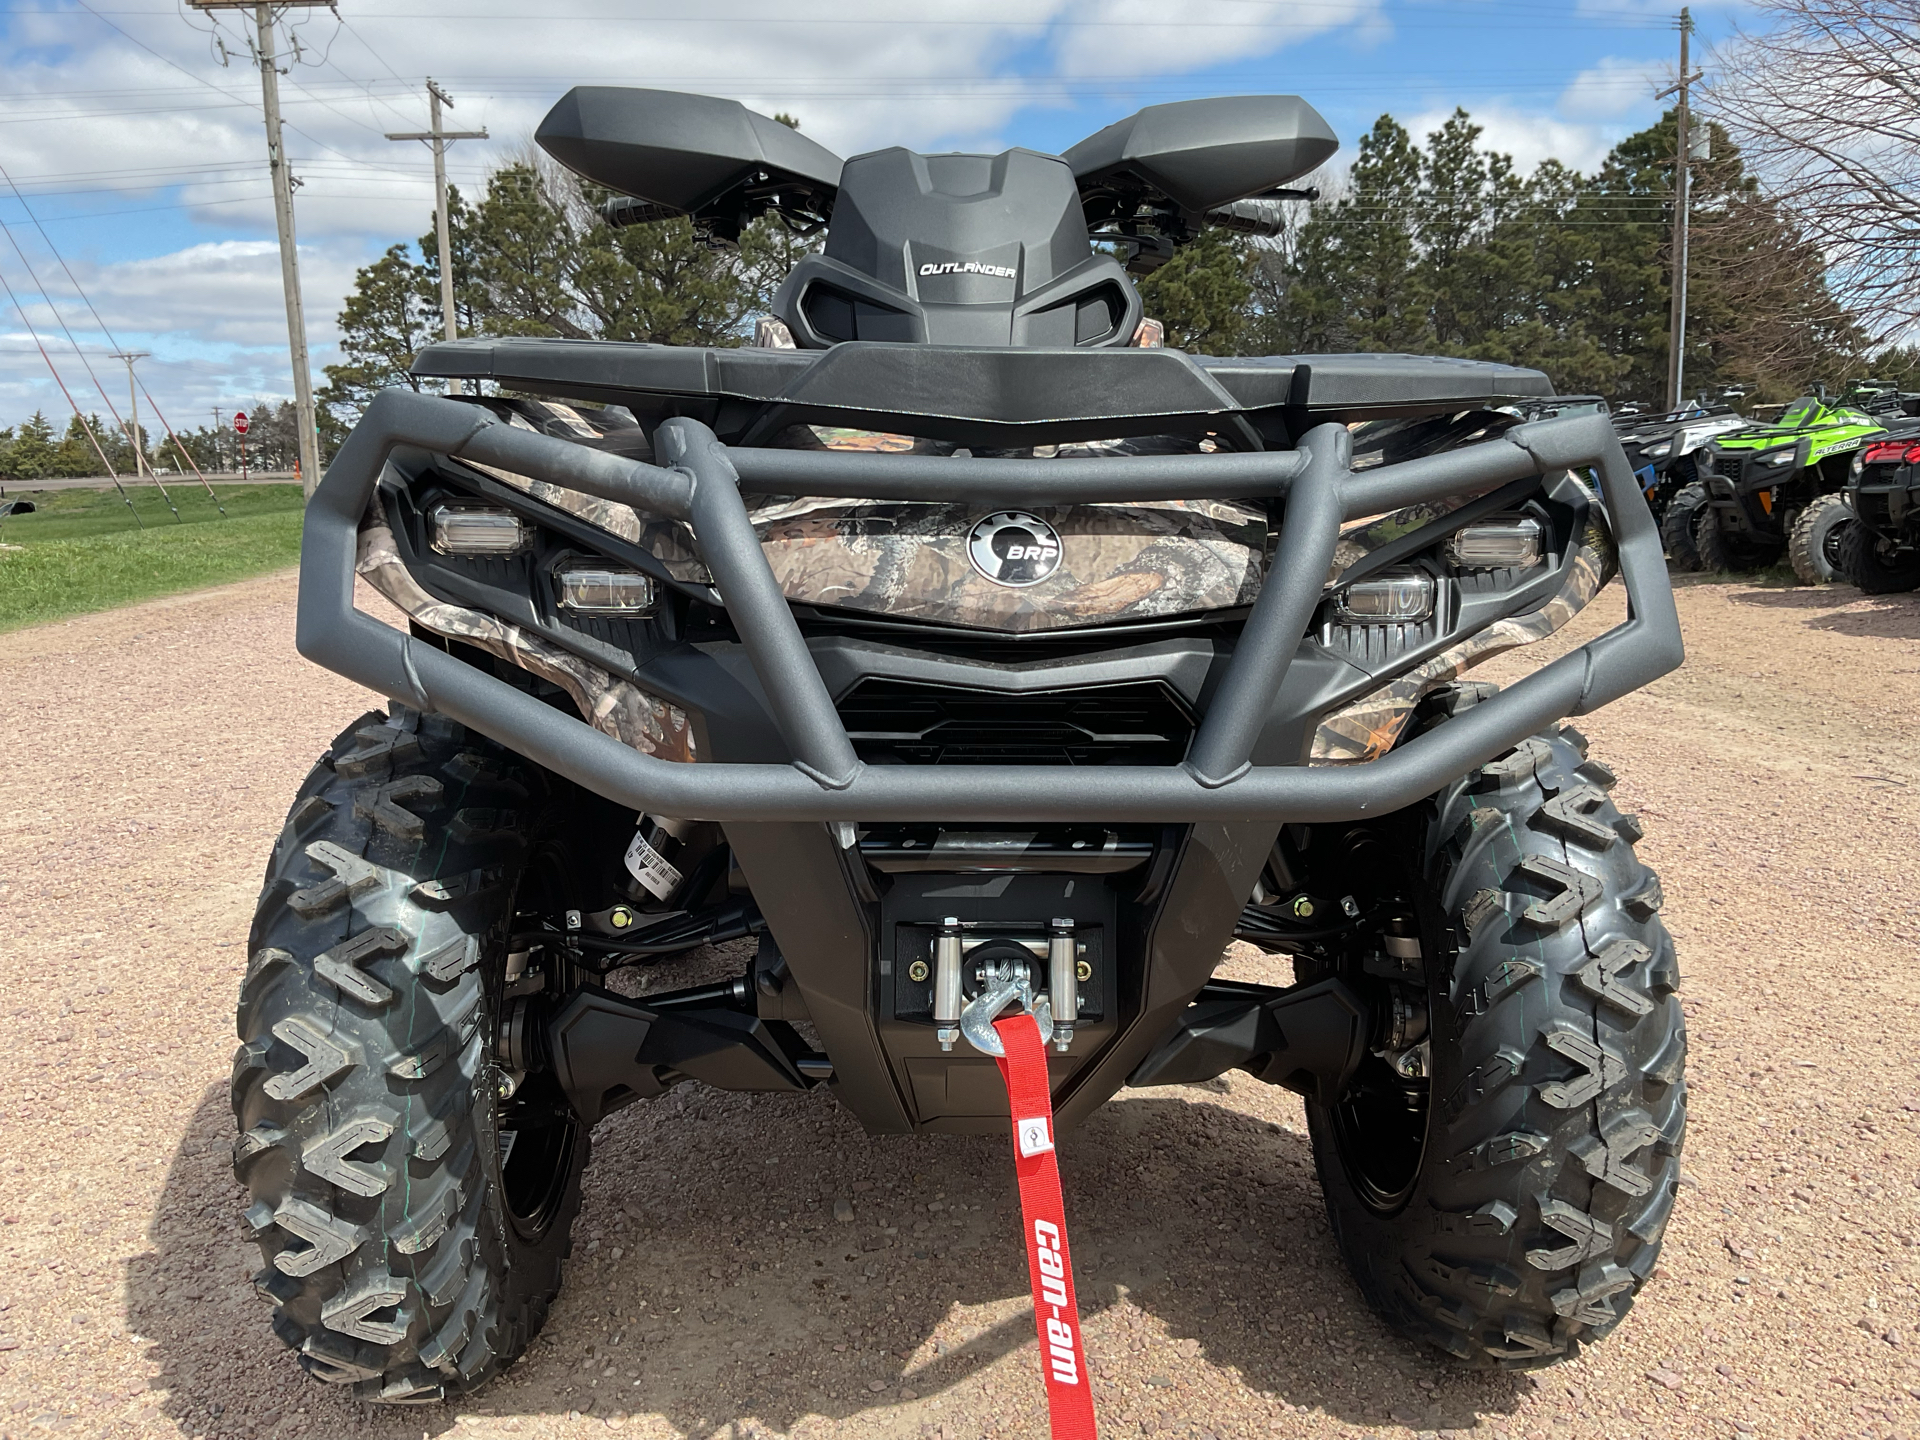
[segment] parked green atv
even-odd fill
[[[1849,479],[1850,457],[1868,441],[1885,433],[1884,426],[1867,407],[1897,409],[1904,398],[1877,387],[1832,404],[1819,394],[1794,401],[1775,424],[1753,427],[1718,437],[1696,455],[1696,470],[1708,494],[1695,520],[1694,538],[1702,569],[1709,571],[1753,570],[1773,565],[1786,553],[1803,583],[1816,584],[1844,578],[1837,564],[1837,544],[1851,514],[1841,497]]]

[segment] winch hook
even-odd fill
[[[993,1024],[1011,1003],[1018,1001],[1035,1019],[1043,1046],[1052,1039],[1053,1019],[1049,997],[1044,993],[1034,995],[1030,976],[1016,975],[996,979],[962,1009],[959,1027],[965,1039],[982,1053],[998,1058],[1005,1054],[1004,1044]]]

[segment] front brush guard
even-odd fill
[[[1388,813],[1415,802],[1562,716],[1586,713],[1677,668],[1684,652],[1658,532],[1609,420],[1599,414],[1524,424],[1487,443],[1354,473],[1347,430],[1333,423],[1312,428],[1295,451],[1060,461],[875,455],[729,448],[693,419],[668,419],[655,432],[657,467],[509,426],[470,405],[397,390],[375,398],[306,509],[296,646],[310,660],[413,707],[445,714],[598,793],[635,810],[727,821],[1334,821]],[[798,493],[833,497],[964,500],[987,507],[1187,498],[1285,497],[1285,523],[1265,582],[1184,763],[1100,768],[1097,785],[1074,766],[864,766],[858,759],[786,599],[763,555],[742,495]],[[750,659],[793,760],[788,764],[683,764],[644,755],[499,679],[353,609],[357,528],[390,455],[402,445],[485,464],[687,522]],[[1556,470],[1597,468],[1630,605],[1630,619],[1443,725],[1368,764],[1339,768],[1252,765],[1252,748],[1322,596],[1341,522]]]

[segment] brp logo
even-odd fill
[[[986,578],[998,584],[1019,587],[1035,585],[1051,577],[1059,567],[1062,551],[1058,533],[1046,522],[1027,512],[1006,511],[989,515],[973,526],[967,547],[972,565]]]

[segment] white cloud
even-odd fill
[[[174,423],[192,425],[208,406],[256,395],[287,396],[292,389],[277,242],[220,240],[171,253],[112,264],[73,262],[73,273],[119,344],[153,352],[139,367],[147,388],[188,418]],[[39,271],[54,298],[24,299],[27,315],[76,402],[87,411],[123,405],[124,374],[92,317],[55,266]],[[350,287],[354,260],[343,244],[301,247],[302,279],[316,384],[322,367],[334,358],[337,301]],[[0,337],[0,421],[41,407],[61,425],[69,408],[28,331],[16,324]],[[76,354],[59,322],[64,318],[85,358]],[[96,380],[108,387],[104,400]]]
[[[1058,20],[1055,47],[1060,72],[1069,75],[1127,75],[1146,70],[1157,73],[1178,73],[1257,57],[1330,31],[1379,22],[1380,0],[1327,0],[1305,7],[1286,0],[1074,0]]]
[[[1479,142],[1481,148],[1511,155],[1520,173],[1528,173],[1544,160],[1555,159],[1575,170],[1591,173],[1621,136],[1620,126],[1563,121],[1498,102],[1473,105],[1470,119],[1484,130]],[[1405,121],[1409,132],[1422,143],[1429,132],[1439,129],[1453,112],[1447,109],[1424,112]]]
[[[1561,93],[1556,106],[1559,114],[1570,119],[1592,121],[1616,120],[1637,109],[1644,109],[1652,103],[1652,96],[1672,80],[1675,67],[1661,62],[1635,61],[1607,57],[1577,75]]]
[[[75,265],[76,275],[109,326],[117,332],[160,335],[190,331],[206,346],[268,347],[285,344],[285,319],[277,241],[221,241],[201,244],[169,254],[109,265]],[[332,344],[330,299],[350,287],[352,267],[331,247],[302,246],[300,259],[303,290],[321,302],[310,306],[309,329],[315,343]]]

